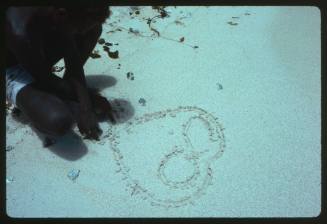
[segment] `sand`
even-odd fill
[[[96,87],[113,103],[118,124],[100,123],[103,133],[99,141],[82,140],[77,129],[60,139],[51,148],[42,148],[42,138],[29,125],[15,120],[9,111],[7,117],[6,188],[7,214],[11,217],[299,217],[314,217],[321,213],[321,139],[320,26],[320,11],[314,7],[171,7],[157,10],[147,7],[112,7],[113,16],[105,23],[100,43],[96,47],[93,56],[84,67],[89,85]],[[63,75],[62,60],[58,64],[57,75]],[[149,25],[146,19],[161,15],[153,19]]]

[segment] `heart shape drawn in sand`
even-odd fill
[[[124,181],[126,181],[126,189],[132,197],[139,197],[150,202],[154,206],[162,206],[167,208],[183,206],[189,204],[194,204],[195,200],[205,193],[208,186],[212,184],[213,173],[211,167],[211,163],[218,159],[224,153],[225,143],[225,139],[222,126],[215,117],[204,110],[194,106],[180,106],[176,109],[170,109],[149,114],[145,114],[141,117],[136,117],[121,125],[115,125],[110,127],[105,135],[109,138],[111,147],[118,169],[116,172],[121,174]]]

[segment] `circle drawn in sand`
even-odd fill
[[[175,109],[169,109],[133,118],[123,125],[119,125],[111,126],[105,135],[108,136],[113,154],[118,168],[116,172],[121,174],[123,179],[126,183],[126,190],[133,196],[141,197],[142,200],[147,200],[154,206],[161,206],[167,208],[185,206],[183,205],[194,204],[195,200],[205,193],[208,186],[212,184],[213,173],[211,167],[211,163],[218,159],[223,154],[225,146],[225,139],[222,126],[214,116],[202,109],[194,106],[181,106]],[[175,135],[170,135],[173,127]]]
[[[180,150],[176,149],[167,155],[165,157],[161,162],[158,169],[159,177],[163,184],[164,184],[173,188],[184,188],[191,184],[198,176],[200,171],[199,170],[199,165],[197,160],[193,158],[194,159],[188,159],[188,160],[191,164],[193,169],[190,170],[192,170],[191,175],[185,175],[184,177],[178,178],[178,171],[176,176],[176,174],[171,175],[174,172],[169,172],[171,176],[168,176],[165,172],[165,171],[173,159],[178,160],[172,165],[169,166],[171,167],[175,167],[179,164],[184,162],[185,164],[186,159],[180,158],[184,150]],[[186,166],[184,169],[187,170]],[[178,158],[180,159],[175,159]]]

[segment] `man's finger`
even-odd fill
[[[112,112],[108,113],[109,120],[114,124],[116,124],[116,121],[112,113],[110,113]]]

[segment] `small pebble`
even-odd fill
[[[222,90],[223,88],[223,87],[220,83],[216,83],[218,90]]]
[[[138,102],[143,106],[145,106],[146,102],[147,101],[143,98],[140,98]]]
[[[98,41],[98,43],[102,45],[103,44],[105,43],[105,40],[102,38],[101,37]]]
[[[94,50],[96,51],[94,51],[90,53],[90,57],[94,59],[98,58],[102,57],[101,56],[98,51]]]
[[[119,52],[117,50],[114,52],[108,52],[109,57],[115,59],[117,59],[119,56]]]
[[[6,179],[6,183],[11,183],[15,180],[14,179],[13,177],[9,177],[7,178]]]
[[[68,175],[66,176],[73,181],[75,181],[79,175],[80,171],[79,169],[71,169],[73,170],[69,171]]]
[[[234,26],[238,25],[238,23],[235,23],[231,21],[226,23],[229,23],[227,24]]]
[[[128,72],[127,74],[127,78],[131,80],[134,80],[134,74],[132,72]]]
[[[6,151],[10,151],[14,149],[14,146],[9,145],[7,146],[6,147]]]
[[[53,66],[51,70],[53,72],[61,72],[65,67],[64,66],[60,67],[62,66]]]

